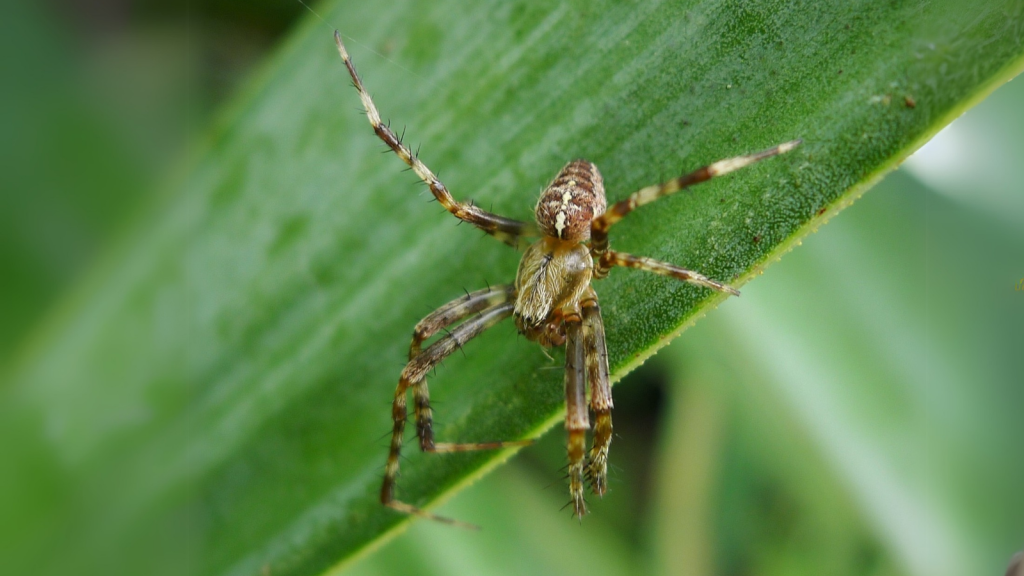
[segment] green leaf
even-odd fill
[[[908,575],[946,575],[1000,573],[1020,544],[1020,516],[1024,508],[1024,463],[1011,455],[1024,429],[1019,417],[1020,325],[1024,312],[1011,279],[1020,275],[1021,230],[980,209],[993,198],[971,199],[967,205],[928,189],[900,170],[843,217],[714,318],[690,332],[672,349],[679,370],[696,390],[686,389],[687,396],[706,397],[736,414],[728,431],[717,430],[743,457],[721,455],[712,485],[724,494],[711,494],[709,507],[747,530],[721,531],[717,548],[721,563],[745,565],[758,574],[820,574],[823,565],[832,567],[829,573],[876,573],[862,560],[886,558]],[[687,527],[677,514],[663,536],[678,541]],[[949,282],[948,265],[967,262],[964,282]],[[1019,123],[1019,96],[1024,85],[1017,85],[1009,117]],[[691,451],[666,452],[669,462],[694,459]],[[999,181],[976,169],[982,187]],[[1016,202],[1015,189],[1001,190],[1007,201]],[[999,170],[998,163],[984,162],[985,168]]]
[[[179,574],[313,574],[340,566],[408,521],[376,503],[393,392],[413,324],[431,309],[474,287],[512,281],[518,254],[441,214],[373,136],[334,50],[330,29],[310,17],[226,115],[187,172],[31,341],[3,392],[2,453],[12,473],[0,476],[11,534],[0,545],[9,565],[30,573]],[[799,138],[806,143],[796,151],[643,208],[613,230],[612,245],[742,283],[850,202],[927,138],[1024,65],[1024,6],[1008,0],[975,4],[713,2],[567,3],[552,7],[522,1],[466,8],[454,2],[347,5],[323,14],[352,39],[349,48],[383,114],[394,119],[455,194],[513,217],[528,218],[537,192],[569,158],[585,157],[600,165],[611,199],[716,159]],[[561,351],[551,360],[506,324],[476,340],[433,379],[438,437],[456,442],[534,436],[557,421],[561,410]],[[620,269],[599,286],[616,378],[629,371],[721,299],[698,288]],[[399,490],[403,499],[424,506],[496,465],[508,453],[424,457],[408,449]]]

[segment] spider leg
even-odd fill
[[[413,153],[381,118],[379,112],[365,88],[343,43],[339,32],[335,30],[335,40],[340,55],[359,94],[369,120],[377,136],[395,152],[428,186],[436,199],[452,214],[461,220],[470,223],[515,248],[521,236],[536,236],[537,232],[533,223],[520,221],[500,216],[481,209],[470,202],[460,202],[455,200],[445,186],[431,170]]]
[[[583,492],[584,474],[584,462],[586,443],[586,432],[590,427],[589,423],[585,391],[586,363],[582,320],[578,312],[565,315],[566,345],[565,388],[567,408],[565,426],[568,434],[567,449],[569,463],[568,472],[570,495],[575,517],[581,518],[587,513]]]
[[[457,449],[491,449],[530,444],[530,440],[467,445],[435,444],[433,439],[432,420],[426,376],[432,368],[467,342],[512,314],[515,305],[506,298],[504,302],[494,305],[462,323],[410,360],[402,372],[395,392],[392,409],[393,428],[390,448],[380,495],[382,504],[398,511],[450,524],[456,524],[471,527],[462,523],[426,512],[412,505],[399,501],[395,497],[395,490],[399,473],[399,460],[404,437],[404,429],[407,418],[406,393],[410,387],[414,392],[416,422],[421,449],[426,452],[442,452]]]
[[[739,296],[740,292],[734,288],[717,281],[710,279],[699,273],[668,263],[645,257],[609,250],[602,256],[600,263],[608,269],[614,266],[633,268],[671,277],[717,291]]]
[[[463,320],[471,315],[505,302],[512,300],[515,289],[513,285],[500,285],[476,291],[456,299],[439,308],[418,322],[414,329],[409,354],[410,361],[420,354],[423,342],[456,322]]]
[[[602,263],[603,256],[608,249],[608,230],[632,211],[639,207],[686,188],[742,168],[767,158],[788,152],[800,145],[801,140],[794,140],[757,153],[720,160],[689,173],[663,183],[646,187],[635,192],[627,198],[608,207],[603,215],[594,219],[591,225],[591,252],[597,262],[594,271],[594,278],[602,278],[608,275],[609,266]]]
[[[609,448],[612,438],[612,422],[611,411],[613,407],[608,365],[604,326],[596,294],[591,287],[582,302],[583,320],[583,333],[587,370],[587,377],[591,393],[590,407],[595,417],[593,443],[588,457],[587,472],[594,493],[602,497],[607,489],[607,468]]]

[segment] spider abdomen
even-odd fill
[[[544,190],[536,206],[536,220],[544,235],[572,242],[584,242],[590,238],[590,228],[592,220],[605,212],[606,200],[602,177],[596,166],[589,161],[578,159],[566,164],[551,183]]]

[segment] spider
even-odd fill
[[[668,263],[609,249],[608,229],[635,209],[688,187],[793,149],[802,142],[797,139],[754,154],[721,160],[664,183],[643,188],[608,207],[602,177],[595,164],[579,158],[566,164],[542,193],[535,209],[535,224],[504,217],[485,211],[470,202],[458,202],[429,168],[412,152],[381,118],[336,30],[335,43],[376,135],[426,183],[436,200],[453,215],[516,248],[525,237],[539,237],[525,249],[513,284],[495,286],[467,294],[440,307],[420,321],[414,328],[407,366],[402,370],[392,405],[393,430],[380,496],[382,504],[399,512],[454,524],[462,523],[430,513],[397,499],[395,493],[407,414],[407,391],[412,390],[417,435],[422,452],[439,453],[496,449],[529,445],[532,440],[473,443],[444,443],[435,441],[426,375],[446,357],[489,328],[512,316],[520,333],[545,348],[566,346],[565,385],[569,492],[574,515],[580,518],[587,513],[583,481],[588,478],[592,492],[602,497],[607,489],[607,463],[612,434],[612,401],[604,326],[592,280],[605,278],[613,267],[628,267],[667,276],[720,292],[739,296],[738,290],[690,270]],[[590,427],[586,388],[589,381],[590,392],[589,410],[594,417],[592,446],[586,451],[586,434]],[[425,348],[424,342],[444,330],[445,335]]]

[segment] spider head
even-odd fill
[[[602,214],[607,208],[602,176],[594,164],[584,160],[573,160],[565,166],[543,192],[536,206],[536,220],[543,233],[547,236],[571,242],[583,242],[589,240],[591,221]]]
[[[546,348],[556,347],[564,345],[567,338],[564,324],[560,321],[551,321],[544,325],[543,329],[538,336],[537,341],[540,345]]]
[[[539,344],[545,348],[559,347],[565,344],[567,338],[565,326],[561,317],[551,318],[544,322],[534,325],[529,324],[529,321],[520,316],[516,316],[516,323],[520,333]]]

